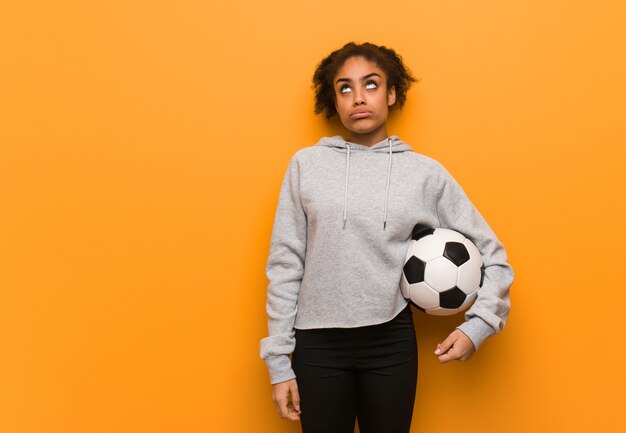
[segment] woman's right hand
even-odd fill
[[[272,387],[272,397],[278,412],[281,417],[294,421],[300,420],[300,401],[296,379],[292,379],[287,381],[275,384]]]

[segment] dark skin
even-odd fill
[[[336,108],[342,123],[348,132],[348,141],[367,146],[371,146],[387,138],[387,127],[388,109],[396,102],[396,95],[394,87],[387,89],[386,74],[374,63],[362,57],[350,57],[338,71],[333,82],[335,93]],[[272,397],[279,415],[283,418],[295,421],[300,420],[300,400],[296,378],[272,385]],[[475,350],[473,343],[461,330],[455,328],[444,341],[438,344],[434,353],[442,364],[453,360],[466,361],[474,354]]]
[[[387,124],[389,109],[396,101],[395,87],[387,88],[387,80],[385,72],[374,63],[362,57],[350,57],[338,71],[333,83],[335,94],[335,106],[341,122],[348,132],[348,141],[368,146],[372,146],[388,137]]]

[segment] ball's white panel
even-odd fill
[[[419,283],[413,284],[408,287],[409,297],[412,301],[423,309],[436,308],[439,306],[439,293],[434,290],[425,283],[421,282]]]
[[[434,231],[433,235],[444,240],[444,242],[454,241],[457,242],[462,243],[467,239],[463,235],[455,231],[448,229],[442,228],[438,228]]]
[[[469,294],[463,303],[457,310],[462,311],[466,309],[474,302],[477,297],[478,290],[477,290],[470,294]]]
[[[462,265],[458,269],[458,276],[457,287],[467,294],[472,292],[479,288],[481,276],[481,271],[482,261],[480,257],[472,256],[470,260]]]
[[[426,310],[427,315],[428,314],[440,316],[447,316],[452,315],[458,312],[458,310],[456,309],[434,308],[436,309],[430,309]]]
[[[410,241],[409,244],[405,258],[405,264],[413,254],[413,252],[416,242],[414,241]]]
[[[427,262],[443,255],[446,240],[433,234],[434,235],[428,235],[416,241],[411,241],[414,243],[413,250],[413,255],[425,262]]]
[[[452,288],[456,285],[458,268],[450,261],[444,257],[440,257],[430,261],[426,265],[424,277],[425,282],[436,291],[441,292]]]
[[[479,250],[477,248],[473,242],[468,239],[467,238],[464,242],[464,243],[470,255],[470,259],[476,259],[480,262],[478,267],[480,268],[482,266],[483,262],[482,257]]]

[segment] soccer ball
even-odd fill
[[[452,315],[465,309],[473,303],[484,280],[484,265],[480,252],[472,242],[461,234],[453,230],[441,228],[426,228],[417,224],[413,232],[402,273],[400,285],[403,296],[419,309],[429,314],[438,315]]]

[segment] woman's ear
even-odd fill
[[[396,93],[395,86],[391,86],[388,93],[388,106],[391,106],[395,104],[396,100]]]

